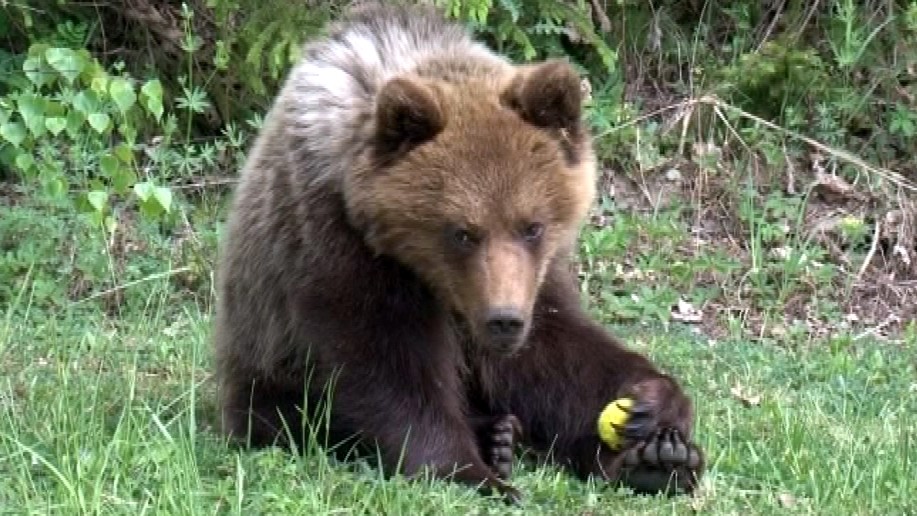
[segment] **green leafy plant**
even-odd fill
[[[70,190],[76,188],[81,193],[73,198],[77,205],[110,225],[113,221],[108,216],[110,194],[125,195],[134,189],[146,214],[155,215],[171,211],[171,195],[165,187],[157,186],[153,177],[140,181],[135,149],[140,131],[151,123],[162,122],[164,114],[163,93],[159,80],[138,81],[124,75],[108,73],[86,50],[36,44],[30,47],[22,64],[21,73],[28,80],[29,86],[0,97],[0,160],[25,182],[38,184],[48,197],[56,201],[71,201]]]
[[[437,4],[453,17],[465,21],[479,33],[489,39],[494,48],[519,60],[525,61],[552,56],[570,55],[570,43],[583,43],[588,53],[578,55],[589,69],[596,74],[615,73],[617,66],[617,54],[594,24],[589,1],[539,0],[530,1],[512,0],[500,0],[496,3],[491,0],[438,0]]]

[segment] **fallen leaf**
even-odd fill
[[[580,88],[585,100],[589,101],[592,97],[592,87],[591,83],[587,78],[583,78],[580,83]]]
[[[700,512],[707,508],[707,505],[709,505],[709,497],[697,491],[695,491],[691,498],[690,504],[691,508],[694,513]]]
[[[781,493],[778,495],[778,499],[781,505],[786,508],[791,508],[795,506],[797,502],[796,498],[792,495],[788,493]]]
[[[676,306],[672,309],[671,317],[676,320],[687,323],[700,323],[703,319],[703,314],[690,303],[681,299],[679,299]]]
[[[739,384],[731,388],[730,392],[735,397],[744,405],[747,407],[759,406],[761,400],[761,396],[756,394],[752,394],[748,392]]]
[[[829,203],[839,203],[851,198],[860,198],[853,186],[840,176],[820,171],[816,171],[816,177],[811,187],[812,191],[818,194]]]

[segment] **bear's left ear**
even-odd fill
[[[390,159],[398,156],[418,145],[430,140],[442,131],[445,126],[445,115],[432,91],[426,85],[411,79],[399,77],[390,80],[382,87],[377,98],[375,118],[376,155],[382,159]]]
[[[523,119],[537,127],[567,131],[569,137],[577,138],[579,134],[583,96],[578,75],[570,64],[560,59],[552,59],[539,64],[522,68],[518,74],[501,96],[503,104],[518,112]]]

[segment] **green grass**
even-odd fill
[[[917,2],[790,2],[773,9],[761,2],[608,3],[609,32],[596,33],[577,16],[545,16],[566,1],[495,2],[486,31],[518,60],[529,43],[546,55],[563,55],[561,28],[571,21],[586,42],[599,35],[615,50],[612,71],[591,44],[572,49],[592,82],[594,101],[587,111],[603,164],[615,172],[614,195],[601,201],[602,222],[584,234],[582,288],[597,316],[682,379],[697,404],[697,436],[708,455],[709,471],[696,498],[656,499],[579,482],[554,469],[520,465],[515,482],[528,497],[521,514],[772,514],[913,514],[917,475],[917,339],[910,262],[893,253],[870,260],[874,249],[913,249],[907,214],[913,214],[914,199],[876,179],[877,166],[914,178],[917,108],[907,82],[917,40]],[[226,213],[216,184],[236,174],[271,89],[256,86],[287,67],[286,49],[324,23],[329,2],[292,16],[276,16],[277,3],[216,2],[193,18],[173,17],[188,59],[149,60],[160,51],[146,33],[91,30],[121,18],[116,7],[103,20],[95,7],[34,10],[12,4],[11,23],[0,29],[11,51],[0,56],[0,222],[0,514],[506,514],[508,508],[453,484],[380,480],[379,471],[366,464],[337,464],[317,452],[297,457],[279,450],[240,452],[227,447],[216,432],[209,340],[217,221]],[[140,121],[140,110],[155,111],[156,93],[130,101],[122,81],[119,95],[101,93],[95,75],[61,82],[77,60],[26,75],[26,47],[48,43],[58,59],[82,48],[123,50],[98,59],[119,78],[121,66],[109,60],[132,56],[134,76],[160,78],[166,90],[163,119]],[[58,118],[88,92],[104,101],[92,112],[113,117],[108,131],[86,127],[64,139],[42,118]],[[869,200],[827,200],[808,193],[821,168],[844,179]],[[156,216],[158,197],[136,209],[131,173],[172,206],[167,217]],[[689,331],[675,319],[681,303],[704,313],[702,333]],[[227,66],[193,40],[233,47]],[[85,214],[118,222],[117,238],[106,238]],[[214,127],[207,102],[234,111]],[[673,103],[715,94],[683,114]],[[233,36],[213,28],[242,13]],[[124,152],[134,130],[146,151]],[[854,337],[887,330],[894,342]],[[460,0],[465,22],[477,2]],[[224,95],[231,84],[241,85],[229,100]],[[825,156],[814,160],[812,138]],[[889,315],[904,320],[884,330]],[[887,215],[900,212],[898,226]]]
[[[33,307],[34,287],[53,288],[59,266],[33,266],[0,316],[0,514],[504,514],[512,512],[497,501],[484,499],[461,487],[439,482],[382,481],[377,470],[364,463],[338,464],[318,453],[297,457],[280,450],[241,452],[228,448],[214,430],[214,392],[210,380],[210,314],[205,305],[180,294],[166,279],[153,279],[126,289],[125,311],[118,318],[103,314],[93,303]],[[628,492],[580,482],[557,470],[520,464],[515,482],[527,494],[527,505],[517,514],[610,514],[687,513],[694,509],[713,514],[823,513],[828,514],[899,514],[911,508],[917,483],[917,375],[917,342],[912,338],[899,345],[841,338],[820,342],[767,345],[741,340],[713,342],[675,326],[667,332],[650,328],[618,328],[631,344],[683,379],[698,407],[697,438],[707,452],[710,468],[695,499],[635,497]]]

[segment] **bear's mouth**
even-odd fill
[[[495,354],[506,356],[514,355],[525,345],[529,331],[530,323],[521,310],[513,307],[497,307],[489,309],[485,316],[481,317],[477,329],[477,339],[480,345]]]
[[[525,345],[526,340],[524,336],[516,337],[500,337],[488,336],[484,338],[483,344],[491,353],[506,357],[511,357],[517,354]]]
[[[474,324],[471,319],[458,310],[452,312],[452,318],[454,327],[466,342],[472,344],[477,350],[485,355],[494,355],[500,357],[507,358],[516,354],[524,348],[528,339],[530,323],[524,319],[522,328],[515,335],[499,334],[495,335],[491,333],[487,327],[485,318],[484,323]]]

